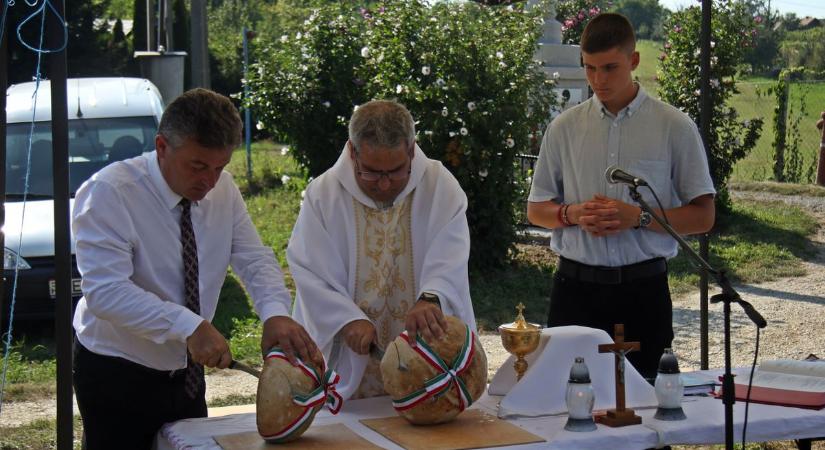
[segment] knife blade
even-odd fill
[[[230,364],[228,368],[243,371],[258,378],[261,376],[261,372],[247,365],[237,361],[233,359]]]

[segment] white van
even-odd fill
[[[19,272],[15,318],[51,318],[54,312],[54,241],[52,151],[50,81],[40,81],[35,107],[35,82],[12,85],[7,91],[6,179],[4,272],[5,294],[0,315],[6,325],[9,316],[16,252],[20,249]],[[149,80],[132,78],[81,78],[67,80],[67,98],[68,106],[70,203],[73,207],[74,192],[93,174],[109,163],[137,156],[154,149],[154,139],[163,109],[163,101],[157,88]],[[21,227],[28,156],[29,135],[33,120],[34,126],[31,141],[31,162],[24,222]],[[79,278],[73,258],[73,297],[80,298]]]

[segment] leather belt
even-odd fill
[[[186,374],[186,369],[162,370],[151,368],[124,358],[99,354],[90,350],[81,344],[79,340],[75,338],[75,351],[90,354],[93,358],[106,360],[111,364],[113,364],[132,369],[150,376],[157,377],[181,378]]]
[[[594,266],[581,263],[562,257],[561,256],[557,270],[561,274],[588,283],[615,285],[624,283],[665,273],[667,270],[667,264],[665,258],[661,257],[652,259],[629,265],[613,267],[601,266]]]

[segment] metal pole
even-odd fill
[[[163,38],[165,30],[164,16],[165,12],[165,4],[166,0],[158,0],[157,9],[157,25],[156,34],[157,38],[156,43],[158,52],[166,51],[165,42],[163,42]]]
[[[146,0],[146,51],[152,51],[152,45],[153,27],[152,22],[154,17],[152,5],[152,0]]]
[[[190,22],[191,24],[191,43],[190,47],[191,55],[190,64],[191,62],[192,87],[197,87],[210,88],[211,84],[210,76],[208,52],[208,32],[206,0],[191,0]]]
[[[67,55],[65,50],[49,55],[49,71],[51,82],[51,109],[54,195],[55,267],[56,298],[55,317],[55,335],[57,359],[57,420],[56,437],[58,450],[72,450],[73,443],[72,344],[73,346],[71,281],[72,273],[69,226],[69,190],[68,145],[67,78]],[[48,28],[48,40],[53,48],[59,47],[64,41],[63,25],[54,20]],[[52,2],[58,15],[64,17],[65,6],[62,0]]]
[[[251,112],[249,106],[244,106],[245,132],[246,159],[247,161],[247,180],[248,186],[252,186],[252,169],[251,146]],[[244,26],[242,31],[243,33],[243,65],[244,77],[244,100],[248,101],[249,92],[248,81],[248,68],[249,64],[248,57],[248,48],[249,30]]]
[[[821,136],[818,165],[816,180],[816,184],[821,186],[825,186],[825,111],[822,111],[820,118],[821,128]]]
[[[730,331],[730,316],[731,310],[730,303],[726,301],[723,306],[724,322],[724,345],[725,373],[723,376],[723,393],[724,415],[725,422],[724,426],[725,430],[725,446],[727,450],[733,450],[734,443],[733,430],[733,406],[735,402],[735,388],[731,371]]]
[[[5,200],[6,192],[5,188],[6,170],[6,136],[7,132],[6,127],[6,97],[5,93],[8,86],[8,65],[7,60],[8,54],[7,41],[5,35],[5,28],[0,36],[0,89],[4,95],[0,95],[0,199],[4,200],[0,206],[0,246],[5,248],[3,228],[5,223]],[[0,330],[3,330],[3,322],[5,287],[5,277],[0,275]],[[0,17],[9,7],[6,1],[2,1],[2,7],[0,7]]]
[[[713,164],[709,147],[711,128],[712,106],[712,93],[710,88],[711,30],[711,16],[712,0],[702,0],[702,18],[700,42],[701,51],[700,68],[700,132],[705,148],[709,163]],[[703,267],[699,272],[700,278],[700,368],[707,371],[709,364],[708,359],[708,273]],[[700,256],[705,260],[709,260],[709,237],[706,233],[699,236],[700,250]],[[711,169],[713,174],[713,165]]]

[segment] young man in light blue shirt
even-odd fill
[[[550,301],[549,326],[580,325],[603,329],[612,335],[614,324],[624,323],[627,340],[641,341],[641,351],[627,355],[630,362],[647,378],[655,377],[659,357],[672,340],[672,308],[667,281],[667,259],[677,255],[677,243],[630,198],[627,185],[608,183],[604,175],[607,167],[618,166],[647,181],[662,202],[663,211],[672,227],[682,235],[707,232],[715,222],[714,189],[702,143],[696,126],[688,116],[675,108],[649,96],[632,78],[632,71],[640,64],[633,29],[625,17],[614,13],[605,13],[594,18],[585,29],[581,40],[582,56],[588,82],[594,93],[593,97],[562,114],[550,124],[544,136],[528,202],[528,218],[533,223],[554,230],[550,246],[560,257]],[[650,190],[641,187],[639,191],[650,205],[657,205]]]

